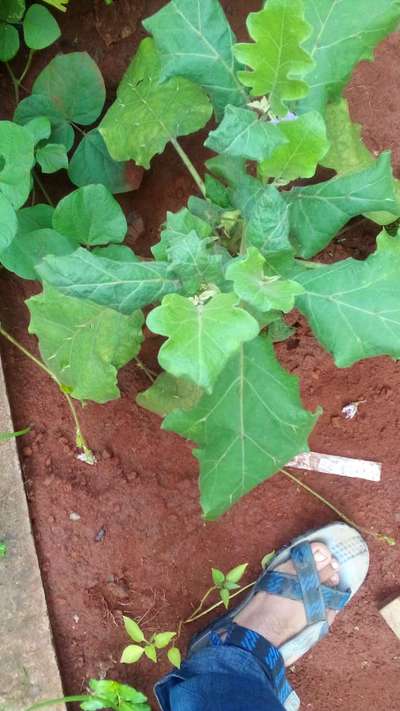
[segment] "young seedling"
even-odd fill
[[[152,634],[149,640],[146,639],[144,634],[138,623],[134,620],[125,616],[123,617],[125,629],[129,636],[135,644],[130,644],[123,650],[121,658],[122,663],[130,664],[138,662],[144,655],[154,663],[158,663],[158,650],[164,650],[169,647],[167,654],[169,660],[173,666],[180,667],[181,661],[181,654],[178,648],[172,642],[176,636],[176,632],[161,632]]]
[[[29,707],[26,711],[35,711],[61,703],[66,703],[79,702],[81,711],[99,711],[102,709],[109,709],[113,711],[151,711],[151,707],[148,703],[146,696],[129,685],[109,680],[99,680],[91,679],[89,683],[89,689],[87,694],[77,695],[48,700],[37,703]]]

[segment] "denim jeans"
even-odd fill
[[[274,692],[267,672],[257,658],[249,652],[234,646],[225,645],[214,647],[207,647],[197,652],[183,662],[181,668],[170,673],[156,684],[155,692],[162,711],[284,711]]]

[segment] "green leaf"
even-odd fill
[[[261,567],[265,570],[270,564],[275,557],[276,553],[274,551],[267,553],[262,559],[261,563]]]
[[[76,247],[73,242],[63,235],[52,229],[44,228],[27,231],[22,231],[19,226],[16,236],[8,247],[0,256],[0,260],[5,267],[19,276],[25,279],[38,280],[40,277],[37,271],[37,266],[41,263],[43,259],[49,255],[62,256],[72,253]]]
[[[44,260],[38,269],[42,279],[57,287],[62,293],[84,299],[89,299],[101,305],[107,306],[128,315],[134,311],[150,303],[160,301],[165,294],[179,290],[180,284],[178,280],[170,274],[168,264],[149,261],[126,263],[99,257],[90,253],[86,249],[80,248],[70,255],[63,257],[49,257]]]
[[[233,55],[233,45],[235,38],[221,6],[218,0],[202,0],[198,3],[191,0],[175,0],[166,5],[157,13],[143,22],[145,29],[153,35],[161,55],[162,65],[161,81],[177,76],[185,77],[201,85],[209,94],[218,119],[222,116],[224,108],[227,104],[239,106],[246,104],[248,95],[238,80],[236,74],[238,66]]]
[[[17,437],[22,436],[26,434],[30,431],[29,427],[22,430],[14,432],[0,432],[0,442],[6,442],[11,440]]]
[[[229,606],[230,596],[229,590],[225,588],[220,588],[219,593],[220,597],[223,602],[226,609],[228,609]]]
[[[78,189],[69,194],[58,203],[53,216],[53,224],[54,228],[79,244],[90,246],[122,242],[127,232],[127,224],[125,216],[119,204],[107,189],[102,185],[89,185]]]
[[[268,94],[272,112],[283,117],[288,111],[287,102],[302,98],[308,93],[308,86],[303,77],[313,68],[313,61],[309,54],[302,46],[311,33],[312,28],[305,20],[302,0],[269,0],[266,7],[257,13],[250,13],[247,20],[247,29],[255,44],[238,44],[235,48],[235,56],[253,71],[238,72],[239,79],[245,86],[250,87],[253,97]]]
[[[89,125],[95,122],[103,108],[105,100],[105,86],[101,73],[93,59],[85,52],[75,52],[63,55],[57,55],[42,71],[33,84],[32,94],[44,96],[49,100],[59,114],[67,121],[83,125]],[[49,115],[46,111],[43,115]]]
[[[121,244],[108,244],[110,245],[94,248],[91,252],[92,254],[109,259],[120,262],[129,263],[141,261],[139,259],[129,246]]]
[[[128,192],[136,188],[136,183],[129,180],[129,172],[130,164],[127,162],[116,161],[111,158],[103,138],[97,129],[84,136],[70,161],[68,172],[69,178],[76,186],[80,187],[95,183],[100,183],[110,190],[114,194]]]
[[[298,379],[285,371],[277,361],[272,344],[266,336],[260,336],[241,348],[230,360],[222,372],[211,395],[205,395],[194,409],[187,412],[177,411],[168,415],[163,425],[164,429],[174,431],[198,443],[199,447],[194,453],[200,462],[200,484],[202,508],[206,518],[211,519],[219,516],[244,494],[275,473],[297,454],[308,450],[307,438],[311,431],[319,413],[313,414],[303,409],[299,394]]]
[[[29,195],[31,188],[31,170],[34,164],[34,142],[31,133],[23,127],[9,121],[0,121],[0,190],[15,208],[21,207],[25,202]]]
[[[210,237],[212,233],[212,228],[207,222],[194,215],[186,208],[183,208],[176,213],[167,212],[167,217],[165,225],[161,232],[161,237],[160,242],[151,248],[152,253],[156,259],[162,261],[168,259],[167,248],[174,242],[179,240],[194,231],[202,238]]]
[[[18,52],[20,45],[18,30],[12,25],[0,22],[0,61],[7,62],[11,60]]]
[[[52,217],[54,212],[54,208],[46,204],[38,204],[32,207],[25,208],[18,210],[17,216],[18,222],[18,232],[24,233],[52,227]]]
[[[238,298],[234,293],[214,295],[206,304],[199,300],[192,300],[173,293],[163,298],[162,305],[151,311],[147,319],[147,325],[151,331],[167,337],[167,341],[161,346],[158,357],[159,363],[164,369],[177,377],[186,377],[207,390],[211,390],[218,376],[229,358],[239,347],[242,342],[256,338],[259,330],[258,324],[251,315],[238,306]]]
[[[217,205],[225,209],[229,209],[231,206],[228,189],[218,180],[211,175],[207,173],[205,176],[205,181],[206,197]]]
[[[224,117],[217,130],[211,131],[204,145],[220,154],[252,160],[261,161],[270,157],[278,146],[287,142],[279,127],[260,118],[257,112],[251,110],[228,105],[225,110]]]
[[[211,571],[212,575],[212,579],[215,586],[219,587],[223,585],[225,581],[225,577],[224,573],[220,570],[212,567]]]
[[[312,257],[324,248],[341,228],[353,217],[372,210],[386,210],[396,212],[397,206],[393,186],[390,152],[384,152],[370,167],[358,172],[339,176],[319,184],[296,188],[284,195],[288,199],[291,236],[299,255],[305,258]]]
[[[188,201],[188,208],[191,214],[208,223],[212,230],[219,226],[221,219],[224,214],[224,209],[219,206],[214,204],[209,200],[202,199],[195,196],[191,196]]]
[[[123,651],[120,662],[128,664],[135,663],[141,658],[144,652],[144,648],[138,645],[128,645]]]
[[[181,660],[182,662],[180,650],[176,647],[171,647],[173,648],[169,649],[167,655],[170,662],[173,666],[179,669],[181,665]]]
[[[196,234],[197,233],[193,231],[177,240],[174,240],[168,248],[168,257],[173,271],[179,278],[183,286],[183,290],[185,294],[191,296],[207,288],[209,284],[219,285],[224,281],[223,272],[223,258],[222,254],[214,254],[212,251],[212,242],[203,239]]]
[[[393,238],[384,232],[378,237],[378,249],[364,261],[347,259],[328,266],[322,265],[315,269],[296,275],[296,279],[303,285],[306,293],[297,299],[297,306],[307,317],[314,333],[323,346],[332,354],[338,367],[346,367],[361,359],[384,354],[400,359],[400,235]]]
[[[295,328],[290,326],[285,322],[283,318],[279,318],[271,322],[268,329],[268,334],[271,339],[274,343],[278,342],[282,342],[286,340],[294,334],[296,330]]]
[[[307,97],[300,102],[302,112],[311,108],[323,111],[326,102],[339,99],[343,89],[348,82],[354,67],[359,61],[373,58],[373,50],[384,37],[394,30],[400,19],[400,0],[382,0],[378,3],[374,0],[352,0],[351,8],[347,2],[335,0],[303,0],[306,20],[313,26],[313,32],[304,46],[314,59],[314,68],[307,76],[310,92]]]
[[[245,234],[246,244],[256,246],[262,254],[267,255],[276,252],[292,252],[293,248],[289,238],[289,212],[287,202],[273,185],[265,185],[251,176],[246,176],[232,192],[232,200],[234,204],[241,212],[245,220]]]
[[[0,19],[9,22],[15,22],[21,20],[25,12],[25,0],[0,0]]]
[[[74,142],[74,131],[72,127],[48,97],[39,94],[35,94],[28,97],[19,103],[14,114],[14,121],[19,124],[24,125],[39,117],[46,117],[50,122],[52,130],[48,140],[52,143],[62,143],[69,152]]]
[[[280,121],[279,127],[281,132],[288,142],[277,147],[270,158],[263,161],[259,167],[260,175],[264,178],[274,177],[286,183],[301,177],[310,178],[314,176],[318,164],[326,153],[329,147],[324,120],[318,112],[311,111],[293,120]]]
[[[161,373],[151,387],[136,396],[136,402],[142,407],[152,412],[164,417],[175,409],[181,409],[185,410],[195,406],[203,393],[201,388],[195,384],[182,378],[176,378],[168,373]]]
[[[66,12],[68,3],[69,3],[69,0],[43,0],[48,4],[63,12]]]
[[[0,558],[2,558],[6,557],[8,550],[7,545],[5,542],[1,541],[0,544]]]
[[[36,158],[41,168],[43,173],[48,174],[54,173],[62,169],[68,169],[68,156],[64,145],[48,143],[46,145],[36,151]]]
[[[136,621],[126,616],[123,616],[124,626],[126,631],[133,641],[138,642],[143,642],[145,639],[144,635],[141,629]]]
[[[158,54],[151,38],[146,38],[141,43],[137,53],[127,70],[117,91],[117,98],[103,119],[99,128],[112,158],[116,160],[132,160],[145,168],[149,168],[151,159],[158,153],[162,153],[167,143],[179,136],[187,135],[201,129],[208,121],[213,110],[207,96],[203,90],[188,80],[181,77],[173,78],[162,84],[159,83],[161,66]]]
[[[53,17],[49,10],[41,5],[34,3],[28,9],[23,21],[23,29],[25,42],[28,47],[33,50],[41,50],[53,44],[61,35],[61,31],[57,22]]]
[[[46,284],[42,294],[32,297],[26,302],[31,314],[29,332],[35,334],[39,338],[40,352],[45,362],[63,385],[68,386],[71,396],[81,400],[91,400],[101,403],[120,397],[117,385],[117,370],[138,354],[143,338],[141,329],[143,322],[143,316],[140,311],[126,316],[93,303],[66,296]]]
[[[107,707],[106,704],[109,706],[108,700],[106,699],[102,701],[98,699],[88,697],[88,700],[81,703],[79,708],[83,711],[98,711]]]
[[[25,129],[29,131],[33,138],[35,146],[41,141],[48,139],[50,137],[52,129],[51,124],[48,118],[44,116],[39,116],[34,118],[25,124]]]
[[[165,632],[161,633],[155,634],[154,639],[154,643],[156,648],[158,649],[162,649],[168,646],[173,638],[176,636],[176,632]]]
[[[322,165],[335,171],[340,174],[369,167],[374,161],[373,157],[362,141],[361,130],[361,126],[351,121],[348,104],[346,98],[341,98],[339,102],[328,104],[326,108],[325,117],[328,138],[330,145],[330,149],[321,162]]]
[[[144,648],[144,652],[145,654],[152,662],[157,663],[157,651],[155,645],[151,644],[150,645],[146,645]]]
[[[18,222],[16,213],[13,207],[5,196],[0,192],[0,259],[3,252],[12,242],[17,232]]]
[[[241,182],[241,180],[247,178],[246,160],[242,158],[238,158],[226,155],[217,155],[207,161],[205,165],[210,172],[218,178],[222,180],[229,186],[233,186]]]
[[[247,567],[248,567],[248,563],[247,563],[236,566],[228,572],[226,576],[226,580],[231,583],[238,583],[241,579],[246,571]]]
[[[245,257],[230,264],[226,272],[226,278],[233,281],[235,293],[242,299],[262,312],[274,309],[288,312],[293,309],[296,296],[303,293],[303,288],[297,282],[282,279],[278,276],[266,276],[264,271],[265,259],[256,248],[250,247]]]

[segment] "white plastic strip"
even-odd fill
[[[290,461],[287,466],[299,469],[314,471],[321,473],[332,474],[349,477],[365,479],[371,481],[379,482],[381,479],[381,463],[366,460],[354,459],[340,456],[310,452],[297,455],[294,460]]]

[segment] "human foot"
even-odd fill
[[[264,592],[258,592],[243,610],[234,618],[235,622],[243,627],[253,630],[261,635],[275,646],[279,647],[285,642],[297,634],[308,625],[304,606],[301,601],[290,599]],[[339,565],[337,561],[331,554],[327,546],[319,542],[312,542],[311,548],[319,575],[321,583],[327,586],[336,586],[339,582]],[[296,571],[292,561],[288,560],[277,567],[275,571],[296,575]],[[327,609],[327,621],[330,626],[336,617],[337,611]],[[286,667],[292,664],[299,658],[294,656],[286,661]]]

